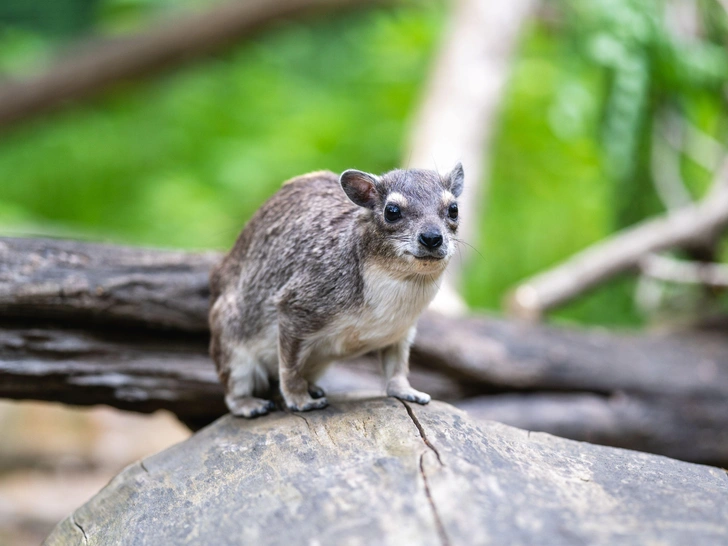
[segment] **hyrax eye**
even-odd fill
[[[448,214],[449,218],[454,220],[458,218],[458,207],[456,203],[452,203],[449,207],[448,210]]]
[[[384,211],[384,216],[387,222],[394,222],[400,219],[402,215],[400,207],[394,204],[387,204]]]

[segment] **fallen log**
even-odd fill
[[[431,367],[453,376],[489,385],[496,391],[564,391],[608,394],[622,391],[664,396],[687,395],[726,396],[728,392],[728,340],[716,333],[656,334],[643,335],[612,333],[602,329],[568,329],[508,321],[485,317],[449,318],[427,313],[420,321],[411,359],[419,365]]]
[[[172,412],[193,430],[206,425],[227,412],[223,399],[223,391],[213,364],[207,353],[207,337],[124,329],[62,328],[50,323],[33,323],[27,320],[9,322],[0,321],[0,397],[52,401],[81,406],[104,404],[125,410],[148,413],[162,409]],[[373,358],[360,358],[335,367],[322,378],[321,385],[330,393],[349,393],[357,391],[379,395],[384,392],[378,363]],[[440,399],[456,400],[477,392],[451,378],[427,369],[417,369],[412,371],[411,380],[414,385]]]
[[[42,322],[29,325],[24,321],[10,325],[0,321],[0,397],[52,401],[81,406],[104,404],[127,410],[147,413],[162,409],[171,411],[184,422],[206,424],[225,413],[222,390],[215,369],[206,352],[207,343],[204,337],[183,339],[146,332],[121,329],[98,330],[60,327]]]
[[[217,253],[196,253],[155,250],[61,240],[22,238],[0,238],[0,317],[50,318],[61,322],[70,321],[89,323],[179,330],[187,332],[207,332],[207,315],[209,295],[209,270],[222,256]]]
[[[437,368],[463,380],[491,385],[495,390],[514,389],[576,390],[605,393],[621,390],[667,393],[672,392],[728,392],[728,342],[717,334],[653,335],[612,334],[604,330],[573,330],[482,317],[454,318],[426,312],[420,321],[413,353],[414,363]],[[47,239],[0,238],[0,318],[28,317],[90,325],[134,327],[207,334],[208,271],[221,255],[216,253],[202,254],[144,249]]]
[[[148,250],[66,241],[35,239],[0,239],[0,397],[53,400],[76,404],[103,403],[134,411],[169,409],[195,429],[225,412],[214,369],[207,355],[207,274],[220,255]],[[638,335],[550,327],[483,317],[451,318],[428,312],[422,316],[412,354],[413,384],[439,398],[457,402],[478,395],[522,394],[524,398],[512,399],[508,407],[522,406],[522,412],[503,413],[503,398],[476,399],[470,407],[484,418],[497,418],[525,428],[558,432],[573,438],[668,454],[697,461],[728,465],[728,411],[724,411],[728,393],[728,340],[718,334]],[[333,392],[367,391],[382,392],[377,366],[371,359],[335,368],[325,386]],[[544,404],[535,402],[560,394],[574,397],[558,405],[566,424],[545,417]],[[587,411],[580,396],[599,403],[611,420],[609,428]],[[623,395],[640,410],[615,410],[612,403]]]

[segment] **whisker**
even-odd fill
[[[445,183],[443,179],[438,166],[435,160],[434,154],[430,157],[432,158],[432,162],[435,168],[435,171],[438,177],[440,184],[444,187],[445,187]]]
[[[461,239],[454,237],[453,236],[453,240],[457,241],[459,243],[466,245],[472,249],[485,261],[485,257],[483,255],[476,247],[465,241]]]
[[[440,287],[441,289],[442,283],[439,283],[439,285],[437,281],[431,274],[430,278],[431,282],[433,282],[437,287],[439,291]]]

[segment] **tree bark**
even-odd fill
[[[722,335],[705,333],[636,335],[612,333],[599,329],[583,330],[559,328],[484,317],[448,318],[435,314],[425,314],[420,321],[412,357],[414,364],[436,368],[446,374],[490,386],[493,391],[562,391],[595,393],[607,395],[617,392],[630,392],[666,396],[688,395],[703,396],[728,396],[728,341]]]
[[[209,295],[209,270],[222,256],[218,253],[196,253],[153,250],[58,240],[21,238],[0,238],[0,317],[32,317],[168,329],[201,333],[207,331],[207,315]]]
[[[21,121],[59,107],[68,101],[84,99],[94,96],[118,82],[138,79],[224,48],[257,31],[274,21],[317,11],[365,4],[364,0],[245,0],[232,1],[215,7],[204,13],[196,13],[165,22],[148,31],[129,37],[101,43],[94,41],[86,45],[77,45],[69,56],[56,60],[45,73],[24,80],[4,82],[0,88],[0,127]]]
[[[170,411],[193,429],[205,425],[227,412],[223,400],[223,392],[216,371],[207,351],[208,335],[131,329],[117,326],[102,328],[60,327],[52,322],[25,320],[0,320],[0,397],[52,401],[81,406],[103,404],[126,410],[147,413],[162,409]],[[373,358],[360,358],[332,368],[319,382],[328,393],[341,394],[362,391],[375,395],[383,395],[382,380],[378,362]],[[412,370],[410,378],[414,385],[439,399],[456,400],[477,392],[457,380],[425,368]]]
[[[174,412],[182,421],[198,420],[208,422],[226,412],[222,391],[215,369],[207,354],[206,336],[172,336],[161,333],[129,330],[119,327],[101,330],[59,327],[50,323],[17,321],[12,325],[4,321],[0,325],[0,397],[53,401],[76,405],[106,404],[122,409],[146,413],[164,409]]]

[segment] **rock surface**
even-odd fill
[[[339,545],[615,544],[728,544],[728,475],[724,470],[676,461],[664,457],[576,442],[508,427],[497,423],[473,424],[463,412],[437,401],[427,406],[408,405],[390,398],[336,401],[326,410],[300,414],[277,413],[250,421],[226,416],[176,446],[128,467],[94,498],[58,525],[45,544],[132,545],[188,544],[203,545],[274,544]]]

